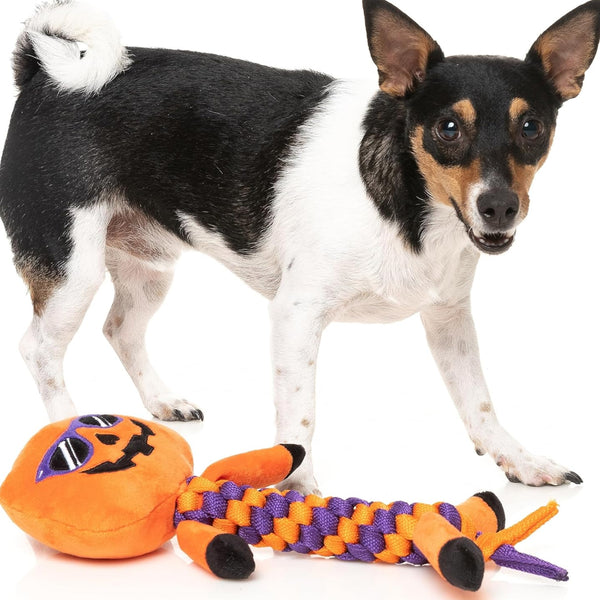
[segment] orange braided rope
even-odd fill
[[[508,528],[495,533],[482,533],[475,541],[482,551],[485,559],[488,560],[495,551],[503,544],[514,545],[528,537],[558,513],[558,506],[555,501],[551,501],[545,506],[538,509],[517,523]]]
[[[522,541],[558,512],[555,501],[539,509],[515,525],[498,533],[480,532],[468,516],[447,503],[426,504],[420,503],[409,505],[403,502],[388,504],[377,502],[369,503],[356,499],[323,498],[313,495],[304,496],[294,491],[282,492],[274,488],[260,490],[228,481],[215,482],[201,477],[194,477],[177,501],[176,524],[182,520],[193,519],[212,525],[225,532],[239,535],[249,543],[259,547],[270,547],[278,551],[293,551],[324,556],[333,556],[347,560],[380,561],[388,563],[408,562],[414,564],[424,564],[428,561],[413,544],[415,525],[427,512],[440,514],[480,547],[486,560],[500,548]]]

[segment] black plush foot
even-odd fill
[[[252,553],[247,543],[239,537],[231,534],[219,534],[209,544],[206,551],[206,561],[209,567],[214,574],[221,578],[238,580],[248,578],[255,569],[255,565]]]
[[[289,472],[286,476],[286,479],[298,468],[303,461],[306,455],[306,450],[302,445],[294,444],[281,444],[290,454],[292,458],[292,464],[291,468]]]
[[[442,573],[448,582],[457,587],[469,591],[475,591],[479,589],[483,580],[484,570],[484,560],[482,552],[474,542],[467,538],[462,537],[450,540],[441,548],[439,556],[439,566]]]
[[[504,529],[506,523],[505,512],[502,504],[498,497],[492,492],[488,491],[478,493],[474,496],[481,498],[494,512],[496,516],[497,524],[497,531]]]

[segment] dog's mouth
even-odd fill
[[[472,226],[468,224],[456,202],[452,199],[452,204],[458,218],[463,224],[472,243],[481,251],[488,254],[500,254],[508,250],[512,245],[514,241],[515,235],[514,231],[510,234],[506,232],[475,233]]]
[[[471,240],[478,249],[488,254],[501,254],[510,248],[514,241],[515,234],[509,236],[504,233],[490,233],[478,235],[471,228],[467,231]]]

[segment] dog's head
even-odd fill
[[[557,112],[562,103],[578,95],[586,72],[596,53],[600,32],[600,0],[588,2],[565,15],[538,38],[523,61],[498,57],[464,56],[445,58],[438,44],[415,22],[385,0],[363,0],[369,47],[378,70],[380,90],[402,102],[410,147],[430,198],[454,208],[457,217],[464,225],[471,240],[479,250],[495,255],[510,248],[517,227],[527,214],[529,206],[529,189],[535,174],[545,161],[553,139]]]

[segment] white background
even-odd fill
[[[597,288],[600,193],[598,189],[598,107],[600,100],[600,64],[591,68],[581,96],[562,108],[553,151],[532,189],[532,208],[512,250],[499,257],[482,257],[472,296],[484,367],[499,416],[510,431],[534,452],[543,453],[581,474],[584,485],[534,489],[510,483],[488,457],[477,457],[430,358],[418,317],[390,326],[332,324],[324,334],[318,372],[318,420],[314,446],[318,481],[325,495],[356,496],[389,502],[395,500],[457,503],[474,492],[489,488],[503,499],[510,524],[554,497],[561,505],[561,514],[519,547],[570,569],[571,582],[559,584],[489,566],[479,598],[571,599],[590,597],[589,584],[597,580],[594,537],[598,535],[599,472],[597,466],[598,339],[600,334]],[[205,424],[180,424],[177,428],[192,444],[199,473],[210,461],[233,453],[271,445],[274,434],[267,303],[212,259],[190,252],[182,258],[171,293],[151,325],[148,337],[150,352],[164,379],[205,411]],[[429,569],[359,564],[257,551],[257,572],[248,582],[219,581],[192,565],[170,542],[151,556],[120,562],[87,561],[59,555],[28,538],[0,513],[0,598],[165,598],[183,594],[206,598],[337,597],[460,598],[472,595],[451,589]],[[358,0],[149,1],[97,0],[114,16],[126,45],[164,46],[220,53],[282,67],[309,67],[336,75],[377,79],[366,46],[361,5]],[[492,3],[469,0],[439,1],[405,0],[400,7],[429,31],[448,55],[466,53],[524,56],[539,33],[576,4],[569,1],[540,2],[516,0]],[[8,242],[0,232],[0,374],[1,388],[0,479],[5,476],[22,445],[47,419],[16,346],[32,315],[26,289],[13,270]],[[80,412],[116,412],[147,417],[127,376],[100,331],[113,295],[108,279],[98,294],[66,357],[66,380]],[[0,5],[0,137],[4,136],[15,95],[9,60],[22,21],[32,13],[35,2],[9,0]]]

